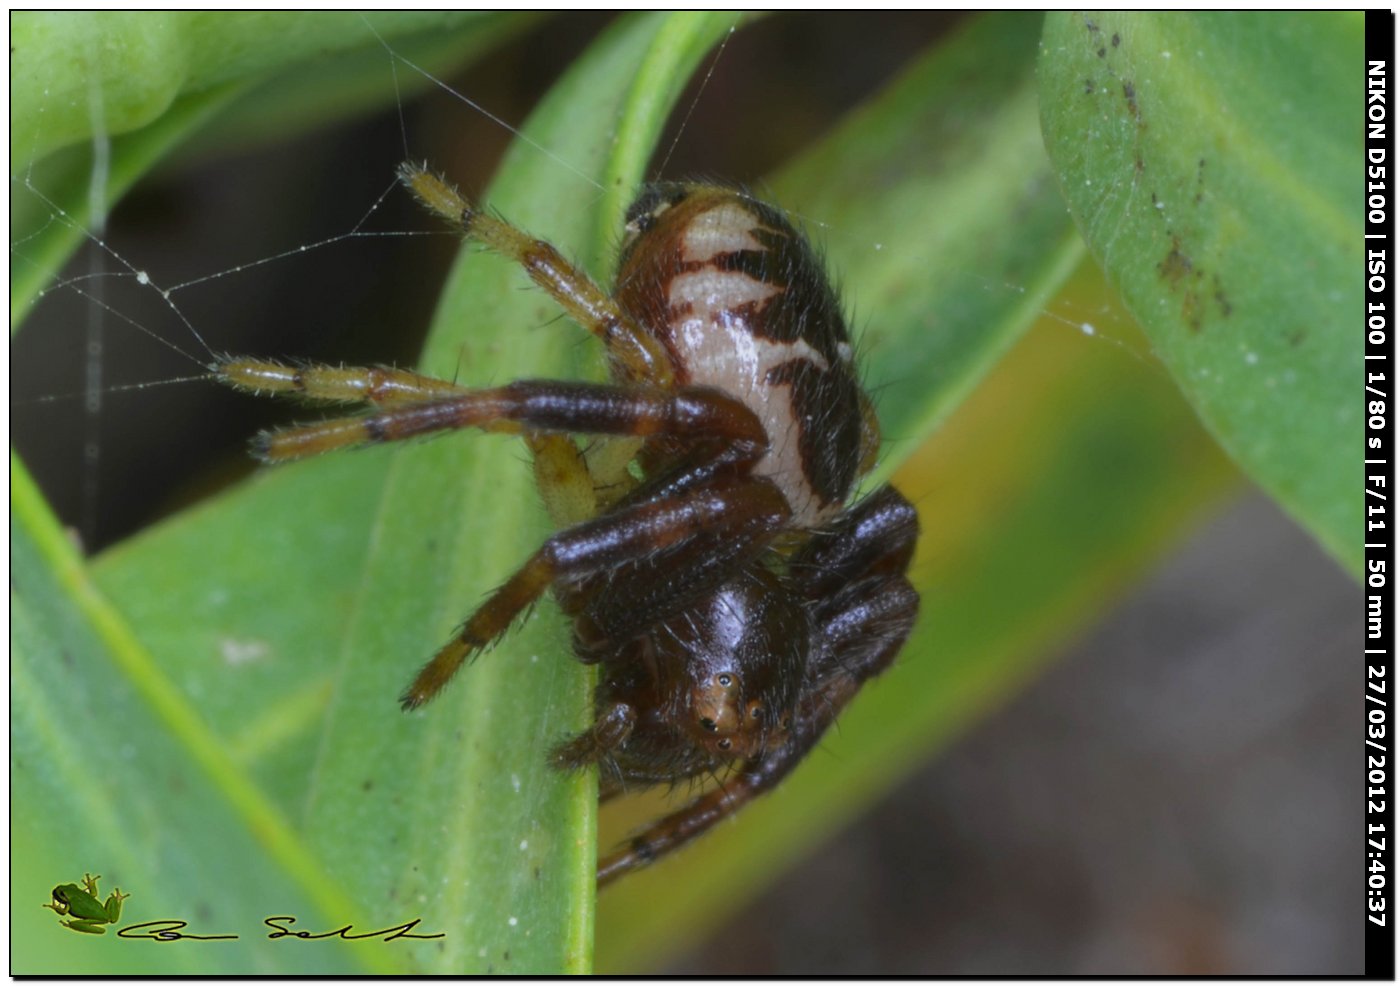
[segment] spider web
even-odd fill
[[[382,77],[387,109],[368,121],[223,157],[142,183],[107,216],[97,199],[83,248],[63,272],[47,284],[12,344],[12,439],[64,520],[96,551],[252,466],[242,451],[249,434],[287,418],[285,404],[251,400],[199,379],[212,353],[244,353],[335,362],[413,364],[454,242],[430,228],[393,181],[394,168],[406,155],[449,164],[454,180],[466,190],[484,188],[518,121],[582,44],[578,22],[568,22],[543,44],[517,46],[456,78],[432,78],[426,98],[407,101],[398,96],[401,77],[423,72],[386,41]],[[735,93],[782,91],[793,68],[775,61],[775,40],[762,24],[738,34],[703,86],[697,82],[658,152],[669,178],[707,174],[756,183],[887,80],[897,52],[916,55],[941,25],[932,23],[927,37],[892,26],[865,47],[881,56],[851,59],[845,84],[816,86],[815,105],[798,103],[786,132],[755,141],[754,132],[768,133],[761,108],[737,122]],[[11,193],[57,224],[74,222],[40,191],[44,161],[11,178]],[[1065,311],[1061,301],[1047,315],[1067,330],[1145,355],[1102,333],[1107,312]],[[91,141],[91,188],[103,187],[109,137],[99,125]],[[1026,285],[990,280],[970,268],[956,273],[984,292],[1025,293]],[[830,37],[813,27],[810,41],[816,66],[827,63]],[[12,264],[26,264],[27,235],[11,243]],[[801,217],[819,239],[829,227],[819,215]],[[568,161],[558,161],[561,181],[579,181]],[[506,69],[529,81],[525,86],[504,85]],[[102,93],[94,92],[93,120],[101,121]],[[537,59],[522,68],[522,49]]]

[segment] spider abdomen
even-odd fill
[[[755,413],[768,433],[769,449],[752,471],[773,481],[789,501],[796,527],[820,527],[843,507],[861,473],[872,460],[879,440],[874,416],[857,380],[845,320],[818,256],[784,214],[733,189],[696,184],[664,183],[648,186],[630,210],[615,294],[621,308],[663,344],[678,384],[715,387],[739,399]]]

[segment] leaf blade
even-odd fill
[[[1205,423],[1242,466],[1353,573],[1359,572],[1362,498],[1351,477],[1352,450],[1360,445],[1361,409],[1350,389],[1362,373],[1361,339],[1337,318],[1340,311],[1361,311],[1361,255],[1362,202],[1352,194],[1352,176],[1361,156],[1361,129],[1347,125],[1348,107],[1360,104],[1361,18],[1352,15],[1295,13],[1276,18],[1217,13],[1093,14],[1050,16],[1042,62],[1043,116],[1048,150],[1084,236]]]
[[[302,840],[246,774],[230,761],[191,703],[168,678],[89,574],[17,459],[12,459],[12,672],[19,701],[11,735],[16,807],[15,831],[48,866],[49,881],[73,867],[110,867],[109,877],[141,900],[125,912],[129,921],[198,911],[201,919],[241,928],[261,907],[280,906],[328,921],[351,919],[333,878],[313,862]],[[56,947],[55,924],[32,922],[36,933],[17,957],[18,965],[32,971],[73,972],[71,951]],[[256,935],[246,936],[222,956],[227,970],[257,971],[272,964],[276,950]],[[350,971],[387,969],[382,957],[360,947],[337,946],[319,965]],[[188,828],[182,841],[149,838],[153,819]],[[191,956],[167,955],[153,966],[173,971],[199,969]],[[129,952],[112,966],[149,972],[154,964]],[[311,970],[310,956],[285,956],[295,966]],[[64,839],[51,838],[53,819],[63,819]],[[83,826],[81,819],[98,819],[102,824]],[[244,910],[229,901],[254,902]]]

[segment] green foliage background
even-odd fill
[[[1221,447],[1355,572],[1361,501],[1343,481],[1360,420],[1342,390],[1360,375],[1359,341],[1338,316],[1360,308],[1342,268],[1355,260],[1361,219],[1348,191],[1360,139],[1339,131],[1361,45],[1357,16],[997,15],[971,20],[771,179],[773,198],[803,217],[821,217],[820,237],[854,304],[889,446],[880,473],[916,497],[926,528],[914,569],[925,611],[898,667],[859,698],[823,756],[733,825],[603,896],[594,924],[594,781],[545,770],[543,751],[587,717],[588,677],[559,651],[568,631],[547,605],[426,713],[402,717],[392,703],[404,676],[547,531],[523,470],[497,441],[469,437],[319,460],[261,474],[89,560],[79,554],[17,457],[12,457],[12,901],[16,972],[536,972],[645,969],[705,930],[1018,686],[1238,480]],[[290,133],[385,94],[352,84],[386,49],[436,69],[479,54],[520,26],[509,18],[462,15],[22,15],[14,20],[12,151],[13,243],[24,245],[11,277],[15,327],[83,236],[95,97],[111,141],[111,199],[193,134],[236,148],[253,120]],[[596,196],[560,180],[559,164],[517,143],[485,198],[512,220],[558,243],[604,281],[615,230],[687,78],[738,20],[734,16],[630,15],[615,22],[565,75],[523,128],[531,139],[599,182]],[[599,372],[567,326],[527,335],[554,313],[504,262],[465,250],[445,286],[422,365],[451,376],[465,348],[490,357],[466,367],[473,382]],[[186,918],[194,931],[240,929],[240,942],[196,947],[67,938],[39,902],[86,867],[133,893],[125,919]],[[1027,332],[1057,296],[1094,311],[1119,293],[1171,375],[1055,323]],[[291,943],[261,938],[258,920],[293,913],[308,927],[384,927],[417,917],[447,937],[432,943]],[[624,811],[605,823],[604,842],[637,820]],[[242,668],[227,655],[251,645],[262,659]],[[1293,72],[1305,45],[1314,56],[1306,79]]]

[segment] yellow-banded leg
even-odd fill
[[[373,414],[335,419],[262,433],[253,440],[254,453],[268,463],[289,461],[353,446],[398,440],[467,427],[517,434],[530,431],[564,432],[647,437],[665,435],[694,440],[712,440],[724,449],[725,462],[755,461],[767,447],[766,433],[755,415],[742,402],[709,388],[683,388],[675,393],[617,385],[551,381],[519,381],[502,387],[473,390],[454,388],[453,395],[421,402],[394,401]]]
[[[547,511],[556,529],[566,528],[599,515],[595,481],[584,455],[567,435],[555,433],[526,433],[525,442],[532,454],[536,484]]]
[[[209,367],[219,381],[241,391],[332,403],[365,403],[380,406],[429,403],[469,392],[467,387],[407,370],[385,367],[334,366],[321,364],[297,364],[247,357],[223,357]],[[537,484],[556,528],[562,528],[599,515],[637,485],[628,468],[645,439],[630,437],[595,439],[581,452],[571,439],[559,434],[527,434],[524,439],[533,456]]]
[[[578,324],[601,339],[610,357],[625,379],[648,382],[664,387],[673,385],[671,362],[661,344],[620,310],[616,302],[587,275],[564,259],[550,243],[533,237],[472,204],[451,185],[418,165],[407,161],[398,168],[401,181],[427,209],[468,237],[520,265],[530,278],[557,301]]]
[[[223,357],[209,367],[220,382],[237,389],[256,394],[267,393],[298,397],[313,401],[344,403],[368,403],[383,406],[439,400],[464,392],[465,388],[450,382],[411,371],[387,367],[352,367],[317,364],[295,365],[272,360],[242,357]]]

